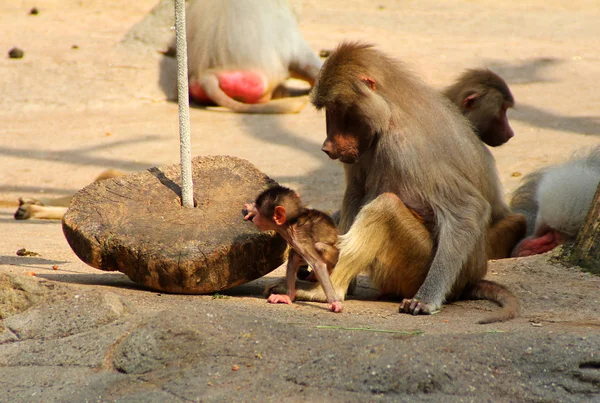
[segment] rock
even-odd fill
[[[45,282],[41,282],[37,280],[21,276],[16,276],[5,273],[0,273],[0,320],[3,320],[10,316],[24,311],[43,300],[46,297],[49,287],[53,289],[54,285],[49,285]]]
[[[156,290],[178,293],[199,294],[219,291],[254,280],[273,270],[281,264],[286,244],[281,238],[272,234],[259,232],[252,223],[244,221],[242,211],[244,203],[254,200],[257,194],[276,183],[246,161],[233,157],[213,156],[193,159],[194,196],[198,207],[188,209],[180,206],[180,164],[170,165],[94,183],[84,188],[74,196],[70,207],[63,219],[63,230],[69,244],[80,259],[91,266],[102,270],[122,272],[135,282]]]
[[[190,318],[177,315],[166,317],[162,314],[157,314],[147,323],[141,324],[129,333],[119,344],[114,353],[112,364],[117,371],[128,374],[141,374],[164,368],[172,362],[176,362],[180,365],[201,358],[200,353],[204,353],[204,331],[199,329],[194,322],[186,321]]]
[[[9,58],[14,59],[19,59],[24,57],[24,52],[22,49],[15,47],[14,47],[8,52]]]

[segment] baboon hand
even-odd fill
[[[251,203],[246,203],[244,206],[246,213],[244,217],[244,220],[249,221],[247,220],[252,221],[255,216],[257,215],[257,211],[256,207],[254,203],[250,204]]]
[[[438,313],[440,310],[440,306],[438,305],[426,303],[415,298],[410,299],[403,299],[400,305],[399,310],[400,313],[409,313],[415,315],[423,314],[424,315],[429,315]]]

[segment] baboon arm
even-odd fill
[[[292,113],[297,113],[301,111],[308,101],[308,97],[304,96],[271,100],[265,103],[249,104],[239,102],[229,96],[220,88],[218,77],[214,74],[206,74],[201,81],[202,87],[209,98],[220,106],[225,107],[235,112],[242,113],[258,113],[269,114]]]
[[[491,208],[484,198],[480,196],[474,187],[465,184],[460,195],[455,195],[452,206],[434,206],[438,240],[435,254],[428,273],[414,300],[419,301],[422,306],[423,313],[430,313],[440,309],[445,297],[449,294],[460,274],[464,265],[476,266],[487,264],[484,233],[489,221]],[[475,258],[475,261],[468,261]]]
[[[287,294],[292,302],[295,299],[296,293],[295,285],[296,275],[300,264],[301,258],[293,249],[289,252],[286,270],[287,290]]]

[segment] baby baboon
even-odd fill
[[[307,263],[312,267],[325,292],[326,300],[330,304],[329,309],[335,312],[342,312],[342,303],[335,293],[329,275],[337,263],[339,252],[336,246],[338,231],[332,219],[326,214],[320,211],[306,208],[302,205],[298,194],[292,190],[281,186],[276,186],[262,192],[256,199],[255,204],[246,204],[247,214],[244,219],[252,221],[261,231],[274,230],[287,241],[290,246],[286,274],[287,292],[283,294],[273,294],[268,296],[268,301],[272,303],[285,303],[290,304],[294,301],[296,296],[295,285],[296,275],[300,265]]]

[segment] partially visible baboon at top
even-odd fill
[[[306,42],[300,31],[294,14],[288,0],[191,0],[187,10],[187,24],[189,91],[191,99],[202,104],[217,104],[236,112],[255,113],[295,113],[300,111],[307,101],[307,97],[290,97],[283,84],[290,77],[298,78],[313,84],[322,65],[322,61]]]
[[[600,182],[600,145],[588,150],[582,150],[574,154],[572,158],[564,163],[552,165],[533,172],[525,176],[522,184],[513,194],[510,205],[513,211],[523,214],[527,219],[527,237],[515,247],[513,255],[519,257],[543,253],[553,249],[560,244],[573,242],[583,225],[594,196]]]
[[[487,323],[516,317],[519,306],[518,300],[508,289],[496,283],[483,280],[487,270],[486,242],[489,223],[499,215],[504,215],[506,209],[495,165],[486,156],[487,148],[475,135],[469,123],[447,99],[417,78],[400,63],[368,45],[357,43],[342,43],[325,62],[312,93],[312,101],[316,108],[325,110],[327,133],[322,149],[332,159],[337,159],[344,163],[346,186],[340,216],[340,258],[330,278],[337,294],[344,297],[351,281],[362,272],[367,272],[380,292],[404,297],[399,311],[415,314],[430,314],[440,310],[443,302],[463,298],[483,298],[493,300],[504,306],[497,314],[481,321]],[[296,298],[323,301],[325,296],[319,285],[298,281]],[[273,292],[282,293],[286,283],[280,281],[271,288]]]

